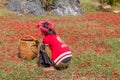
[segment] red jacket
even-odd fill
[[[61,40],[59,36],[55,35],[48,35],[44,37],[43,42],[44,44],[49,46],[50,49],[52,54],[51,55],[52,59],[57,66],[63,59],[64,59],[68,57],[71,57],[72,55],[70,50],[67,45],[68,44],[66,44]]]

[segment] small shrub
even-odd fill
[[[112,6],[118,4],[120,4],[120,0],[100,0],[98,1],[102,4],[107,4]]]
[[[81,0],[80,3],[80,4],[82,8],[85,12],[91,12],[99,10],[98,9],[98,3],[99,5],[98,1],[90,0]]]

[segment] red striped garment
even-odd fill
[[[43,43],[46,45],[48,45],[51,51],[51,57],[55,64],[57,65],[64,59],[69,57],[73,57],[72,56],[71,52],[67,44],[65,44],[65,42],[61,40],[62,39],[58,36],[53,34],[52,34],[45,36],[43,39]]]

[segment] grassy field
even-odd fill
[[[1,9],[0,12],[0,80],[120,80],[120,14],[109,13],[105,12],[96,12],[84,14],[85,15],[75,17],[75,16],[45,16],[36,16],[25,14],[21,14],[15,13],[8,11],[5,9]],[[68,69],[61,71],[43,71],[41,67],[36,67],[35,64],[37,63],[37,59],[36,59],[29,61],[20,59],[17,57],[18,51],[18,41],[20,37],[26,35],[30,35],[35,36],[38,40],[37,33],[37,28],[36,26],[40,20],[44,20],[45,19],[49,19],[51,20],[55,23],[56,27],[56,31],[64,40],[69,46],[72,52],[73,56],[71,63]],[[42,38],[41,36],[40,39]]]

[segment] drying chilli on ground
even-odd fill
[[[74,56],[74,58],[73,59],[78,57],[77,55],[80,55],[88,53],[88,54],[92,54],[95,56],[100,57],[97,55],[108,55],[116,50],[118,52],[120,52],[120,47],[115,49],[112,49],[113,44],[111,43],[109,43],[111,39],[114,40],[114,39],[118,39],[118,43],[120,39],[120,14],[107,13],[101,12],[96,12],[98,13],[93,13],[85,15],[81,17],[74,17],[73,19],[69,19],[72,17],[58,18],[52,18],[51,20],[57,25],[56,29],[58,34],[65,40],[70,47]],[[17,57],[18,51],[18,42],[19,38],[26,35],[30,35],[35,37],[38,38],[37,35],[37,28],[36,26],[39,21],[43,19],[29,19],[24,21],[20,21],[20,20],[14,17],[0,17],[0,65],[0,70],[4,70],[6,73],[10,73],[12,71],[10,66],[5,65],[2,63],[8,63],[12,61],[16,63],[16,64],[20,64],[25,62]],[[92,68],[90,66],[92,66],[94,63],[93,64],[94,60],[93,58],[93,62],[90,57],[89,59],[91,60],[85,60],[82,58],[80,59],[78,58],[81,62],[77,64],[76,71],[74,70],[67,75],[68,77],[73,76],[74,79],[78,79],[83,76],[88,77],[92,75],[94,75],[94,76],[98,73],[93,71]],[[114,80],[118,77],[119,73],[114,68],[113,70],[110,62],[106,60],[105,64],[104,61],[101,61],[102,64],[99,64],[98,66],[104,69],[105,68],[111,69],[110,72],[113,72],[111,73],[106,75],[106,74],[104,71],[98,72],[99,76],[106,79],[112,78]],[[90,70],[89,68],[86,72],[82,73],[77,72],[78,68],[79,69],[81,69],[88,68],[88,67],[91,68]],[[47,78],[49,74],[50,75],[55,74],[53,73],[45,73]],[[104,80],[98,77],[95,79],[94,77],[94,80]],[[39,76],[38,78],[41,77],[43,76]]]

